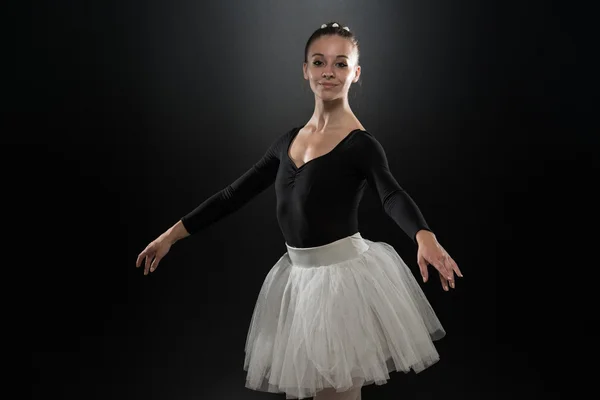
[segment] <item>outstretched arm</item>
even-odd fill
[[[439,243],[437,239],[427,224],[417,205],[408,194],[398,183],[390,172],[388,163],[383,146],[369,133],[360,136],[362,141],[359,146],[360,154],[356,157],[360,167],[370,186],[375,190],[381,201],[385,211],[418,245],[417,262],[424,282],[428,281],[428,264],[434,266],[438,271],[443,289],[447,291],[451,288],[455,288],[455,280],[454,275],[463,276],[456,263]]]
[[[181,224],[190,235],[195,233],[213,224],[228,215],[239,209],[260,193],[273,184],[276,176],[279,164],[279,151],[281,141],[285,135],[281,135],[269,148],[262,158],[241,176],[232,183],[206,200],[190,212],[181,218]]]

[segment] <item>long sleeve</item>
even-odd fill
[[[431,231],[425,219],[417,205],[409,195],[398,183],[390,171],[387,158],[384,149],[377,139],[368,133],[360,136],[357,148],[359,151],[356,156],[356,160],[359,169],[380,200],[385,211],[406,234],[416,243],[416,234],[419,230],[423,230]]]
[[[269,148],[261,159],[242,175],[232,183],[206,200],[193,210],[181,218],[182,223],[188,232],[192,234],[206,228],[239,209],[253,198],[272,185],[275,179],[279,165],[280,150],[282,141],[286,135],[281,135]]]

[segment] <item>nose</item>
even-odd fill
[[[325,71],[322,73],[322,77],[325,79],[329,79],[333,77],[333,72],[329,71]]]

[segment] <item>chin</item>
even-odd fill
[[[337,93],[320,93],[319,96],[323,101],[331,101],[336,100],[343,97],[340,92],[335,92]]]

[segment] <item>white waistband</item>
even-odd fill
[[[352,235],[321,246],[304,248],[297,248],[287,245],[288,253],[293,265],[303,267],[316,267],[334,264],[346,261],[357,257],[369,248],[369,246],[362,237],[359,231]]]

